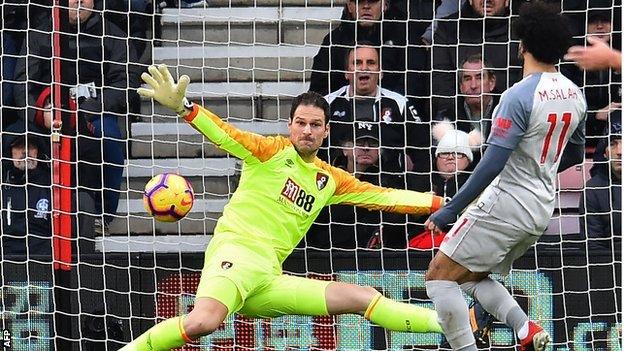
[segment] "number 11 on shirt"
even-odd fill
[[[541,165],[545,163],[551,143],[552,134],[554,133],[556,125],[560,122],[564,124],[558,139],[554,162],[558,160],[566,135],[570,125],[572,116],[571,112],[565,112],[562,116],[560,121],[556,113],[550,113],[548,116],[548,122],[551,124],[545,138],[542,150],[540,161]]]

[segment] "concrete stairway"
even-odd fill
[[[160,19],[162,26],[162,46],[153,48],[153,63],[166,63],[175,77],[186,73],[192,79],[186,97],[205,106],[239,128],[263,135],[287,134],[287,122],[292,98],[308,89],[308,80],[313,59],[323,38],[337,23],[342,14],[343,4],[325,0],[313,0],[305,2],[295,0],[227,1],[210,1],[210,7],[201,9],[163,9]],[[142,236],[170,234],[211,234],[229,195],[236,189],[242,161],[228,156],[168,110],[150,100],[142,100],[140,121],[132,124],[128,132],[130,147],[118,211],[119,216],[110,226],[110,237],[120,235]],[[196,202],[191,213],[184,219],[174,224],[154,222],[145,212],[141,199],[144,186],[151,176],[164,172],[176,172],[186,177],[192,183],[196,196]]]

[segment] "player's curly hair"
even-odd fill
[[[326,99],[321,95],[317,93],[312,91],[308,91],[297,96],[293,101],[291,107],[290,114],[290,118],[291,122],[297,108],[301,105],[318,107],[322,109],[324,113],[325,120],[325,124],[329,124],[330,114],[330,108],[328,103]]]
[[[572,43],[572,35],[567,21],[556,6],[550,5],[540,1],[533,1],[523,5],[520,10],[519,17],[515,23],[514,27],[516,34],[522,42],[524,49],[531,53],[535,59],[541,62],[551,64],[556,64],[563,56]]]

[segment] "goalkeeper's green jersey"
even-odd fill
[[[301,158],[289,139],[281,136],[267,137],[239,130],[204,108],[195,104],[192,113],[185,117],[188,122],[217,146],[243,161],[243,166],[238,187],[232,196],[216,226],[213,241],[235,243],[251,249],[261,255],[276,258],[281,264],[304,236],[324,206],[335,204],[348,204],[376,210],[416,214],[427,214],[439,208],[442,202],[441,198],[430,194],[411,191],[385,188],[362,182],[350,174],[317,158],[309,164]]]

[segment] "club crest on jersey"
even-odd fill
[[[35,215],[33,216],[36,218],[47,219],[47,214],[49,210],[49,200],[44,198],[42,198],[37,201],[36,206],[37,211]]]
[[[385,123],[389,123],[392,122],[392,112],[391,108],[384,108],[382,111],[382,119]]]
[[[228,261],[222,261],[221,265],[222,269],[226,270],[231,268],[233,265],[234,264]]]
[[[317,188],[319,191],[323,189],[327,185],[328,181],[328,177],[327,175],[320,172],[319,171],[316,175],[316,182]]]

